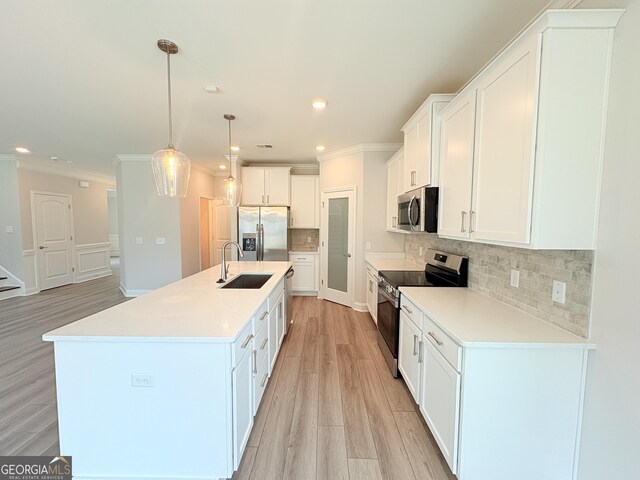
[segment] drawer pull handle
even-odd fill
[[[466,231],[464,227],[465,227],[465,219],[466,211],[461,211],[461,233],[465,233]]]
[[[423,362],[423,343],[421,340],[419,343],[418,362],[419,364]]]
[[[264,387],[265,384],[268,377],[268,374],[265,373],[265,374],[262,381],[260,385],[260,387]]]
[[[260,348],[262,350],[264,349],[268,341],[268,338],[265,338]]]
[[[257,375],[257,350],[253,350],[252,354],[253,364],[253,374],[256,375]]]
[[[254,336],[253,334],[250,334],[246,339],[244,342],[241,346],[242,349],[246,348],[249,343]]]
[[[429,331],[428,334],[428,335],[432,337],[439,347],[443,345],[443,342],[439,339],[438,338],[433,332]]]
[[[419,336],[415,335],[413,337],[413,354],[414,356],[418,354],[417,349],[417,343],[418,337]]]
[[[404,305],[401,307],[410,315],[414,312]]]
[[[260,321],[263,321],[266,316],[268,315],[268,311],[265,311],[260,318]]]

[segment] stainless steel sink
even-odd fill
[[[274,274],[240,274],[233,279],[229,281],[224,285],[219,288],[226,289],[224,288],[235,289],[258,289],[262,287]]]

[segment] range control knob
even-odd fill
[[[387,293],[391,294],[393,292],[393,288],[391,286],[387,286],[386,289]]]

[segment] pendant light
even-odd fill
[[[225,180],[225,188],[226,198],[228,205],[235,206],[237,205],[238,187],[236,180],[232,174],[232,151],[231,128],[231,123],[236,117],[232,114],[224,114],[223,116],[228,122],[228,147],[229,155],[228,153],[229,165],[229,176]]]
[[[156,151],[152,156],[151,163],[157,190],[159,196],[180,197],[185,197],[187,193],[188,184],[190,176],[190,160],[185,154],[175,149],[172,142],[172,115],[170,61],[170,55],[178,53],[178,47],[175,43],[168,40],[161,39],[156,42],[159,49],[167,54],[168,98],[169,128],[169,145],[164,149]]]

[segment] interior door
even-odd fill
[[[44,290],[73,283],[73,263],[72,259],[73,251],[72,224],[70,196],[64,195],[33,193],[34,209],[34,237],[36,241],[34,246],[37,257],[37,267],[40,290]]]
[[[352,307],[353,299],[353,294],[355,231],[355,188],[343,190],[322,192],[322,217],[321,230],[323,237],[321,244],[323,271],[321,282],[321,292],[324,299]]]
[[[213,213],[212,230],[213,230],[212,237],[212,266],[217,265],[221,263],[221,248],[224,243],[233,239],[231,234],[234,230],[234,223],[236,207],[223,205],[222,200],[217,199],[211,201],[211,209]],[[237,254],[235,249],[230,249],[234,260]]]
[[[210,268],[212,265],[211,251],[210,216],[209,199],[201,197],[200,199],[199,212],[199,229],[200,257],[200,270],[204,270]]]

